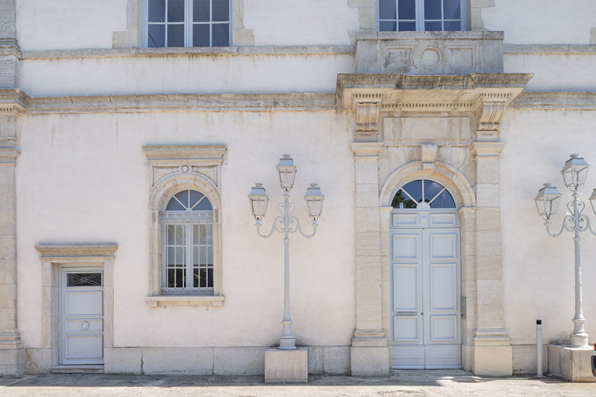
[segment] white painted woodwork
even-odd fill
[[[86,269],[62,268],[60,282],[61,296],[60,307],[60,365],[96,365],[104,363],[104,328],[103,317],[104,313],[103,300],[103,271]],[[68,286],[67,279],[69,273],[102,273],[102,286]]]
[[[393,368],[416,368],[420,369],[453,368],[461,368],[460,271],[460,232],[457,215],[454,211],[420,212],[397,211],[392,214],[391,243],[392,291],[392,340]]]

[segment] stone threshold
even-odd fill
[[[56,366],[51,368],[50,372],[56,374],[104,374],[104,365],[62,365]]]

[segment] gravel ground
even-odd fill
[[[311,377],[308,384],[296,385],[278,385],[264,384],[262,377],[200,377],[190,376],[80,375],[64,375],[60,374],[40,375],[28,375],[20,378],[0,377],[0,397],[58,396],[62,397],[81,396],[153,397],[162,396],[273,397],[291,396],[354,397],[368,396],[383,397],[412,397],[435,396],[455,397],[468,396],[563,396],[578,397],[585,396],[596,397],[596,383],[572,383],[549,377],[539,379],[530,377],[493,378],[476,376],[463,371],[397,371],[389,378],[362,378],[342,376]]]

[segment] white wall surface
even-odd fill
[[[559,213],[553,218],[553,228],[558,232],[566,211],[564,206],[572,197],[564,186],[560,171],[571,153],[581,153],[589,164],[596,165],[596,137],[592,127],[596,122],[596,112],[570,112],[510,110],[503,122],[501,137],[506,143],[501,162],[501,214],[504,258],[503,269],[506,328],[514,344],[535,344],[535,319],[543,319],[544,343],[559,339],[568,339],[573,329],[572,319],[574,314],[574,245],[572,233],[568,232],[554,239],[546,234],[542,220],[537,214],[533,199],[544,182],[551,182],[564,194]],[[584,315],[587,319],[586,327],[591,343],[596,343],[596,237],[588,233],[582,233],[583,285]],[[592,169],[581,195],[588,205],[585,213],[596,219],[587,200],[596,184],[596,173]]]
[[[255,38],[255,45],[298,45],[321,44],[350,44],[348,31],[359,29],[358,9],[349,7],[347,0],[303,0],[299,1],[291,0],[244,0],[244,24],[247,29],[253,29]]]
[[[481,13],[486,29],[493,31],[505,31],[505,44],[590,44],[590,29],[596,26],[596,8],[593,0],[494,0],[495,7],[484,8]]]
[[[257,236],[247,196],[254,182],[263,182],[272,201],[264,224],[270,225],[281,196],[275,167],[281,154],[291,153],[299,170],[292,198],[308,230],[303,196],[309,183],[318,181],[325,196],[323,213],[316,237],[308,240],[293,234],[291,242],[292,311],[298,343],[312,345],[349,345],[354,326],[354,203],[353,156],[349,147],[350,137],[348,125],[354,121],[343,113],[327,112],[303,113],[280,112],[258,113],[171,113],[28,116],[21,118],[21,155],[17,169],[19,281],[19,330],[27,347],[41,347],[41,264],[35,245],[41,243],[90,243],[113,242],[118,244],[115,262],[115,347],[140,346],[267,346],[276,344],[280,334],[283,311],[283,242],[280,234],[264,240]],[[227,159],[222,169],[223,290],[226,300],[223,307],[185,307],[149,308],[145,302],[148,291],[148,170],[142,146],[149,144],[225,144],[228,148]]]
[[[534,91],[541,92],[587,92],[596,90],[596,53],[586,54],[504,54],[504,73],[534,73],[534,77],[529,82],[525,91],[530,92]]]
[[[21,90],[32,96],[72,96],[95,95],[159,94],[189,93],[204,94],[252,93],[335,93],[337,73],[355,73],[355,62],[352,54],[338,54],[318,55],[224,56],[172,57],[152,58],[130,57],[26,60],[21,63]]]
[[[77,49],[90,48],[112,48],[112,39],[113,31],[121,31],[126,30],[127,15],[126,10],[127,0],[17,0],[16,4],[17,10],[17,36],[21,50]]]

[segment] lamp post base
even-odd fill
[[[282,350],[293,350],[297,349],[296,344],[295,336],[293,335],[282,335],[280,338],[280,342],[279,349]]]
[[[588,336],[586,333],[574,334],[576,333],[572,334],[571,333],[570,342],[570,346],[573,347],[584,347],[589,346],[588,340]]]

